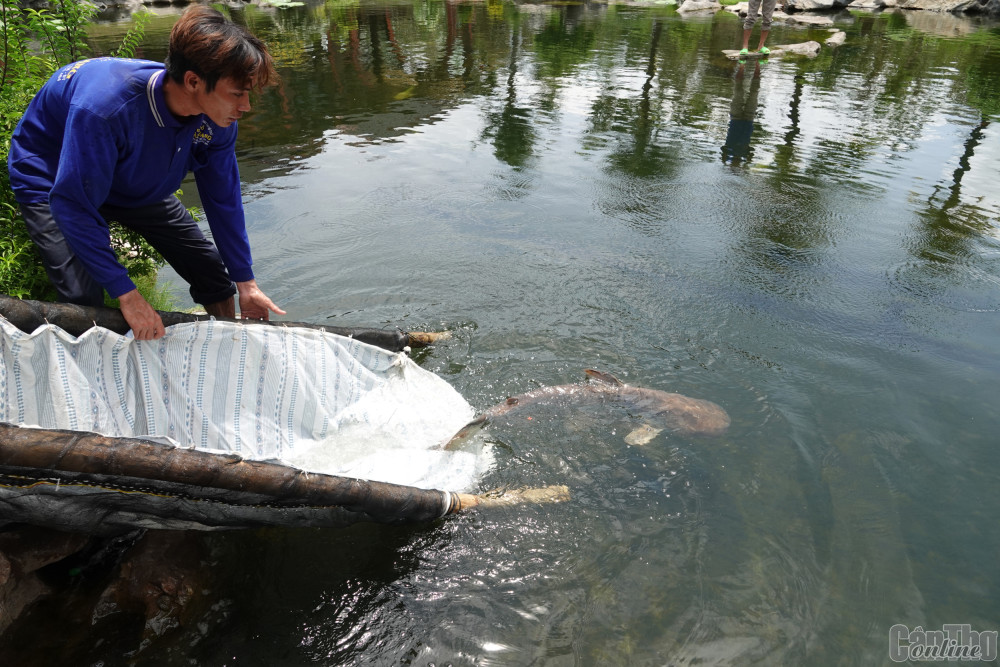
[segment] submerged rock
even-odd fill
[[[175,628],[189,626],[202,610],[207,599],[206,576],[212,571],[207,565],[207,555],[202,536],[194,531],[148,531],[124,556],[117,575],[106,588],[95,606],[93,616],[94,622],[108,615],[121,612],[137,615],[144,619],[141,644],[145,644]]]
[[[67,533],[31,526],[20,526],[0,532],[0,636],[30,606],[54,592],[39,576],[37,572],[46,566],[64,559],[83,549],[91,539],[87,535]]]

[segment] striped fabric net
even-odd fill
[[[417,499],[420,490],[439,489],[456,492],[472,489],[492,461],[488,447],[481,444],[459,451],[445,451],[440,447],[474,416],[471,406],[443,379],[419,367],[404,353],[392,352],[318,329],[258,326],[214,320],[171,325],[162,339],[142,342],[96,326],[76,337],[49,323],[27,334],[0,317],[0,421],[9,424],[0,447],[0,518],[20,517],[32,505],[48,524],[75,507],[86,515],[84,497],[106,495],[113,509],[101,505],[102,521],[149,527],[225,527],[302,521],[316,526],[315,506],[352,504],[350,512],[384,514],[384,519],[404,518],[407,492]],[[368,485],[358,497],[402,493],[398,512],[391,503],[375,510],[353,497],[340,503],[335,496],[308,496],[310,478],[329,486],[329,477],[344,478],[345,489]],[[195,470],[207,467],[232,472],[239,463],[245,480],[187,482]],[[63,465],[66,448],[85,444],[89,447],[76,466]],[[428,505],[446,510],[451,496],[428,496]],[[36,445],[11,443],[12,432],[22,439],[34,437]],[[98,519],[79,516],[64,519],[93,525]],[[24,460],[25,451],[38,451],[37,460]],[[186,456],[184,465],[167,465]],[[46,460],[40,452],[54,450]],[[143,464],[141,477],[133,468]]]

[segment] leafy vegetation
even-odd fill
[[[120,46],[111,52],[112,57],[129,58],[133,58],[139,45],[142,41],[145,32],[145,28],[150,19],[152,14],[144,10],[132,15],[133,24],[123,37]]]
[[[6,165],[12,133],[32,98],[53,72],[60,67],[90,55],[85,30],[88,22],[96,12],[96,7],[85,0],[53,0],[48,6],[38,9],[22,6],[15,2],[0,0],[0,36],[2,43],[0,54],[0,160]],[[7,168],[0,171],[0,292],[21,298],[48,300],[55,298],[55,292],[48,279],[38,253],[28,234],[12,192]],[[113,245],[130,276],[150,303],[161,309],[170,306],[166,290],[156,288],[156,273],[164,260],[137,234],[111,222]],[[117,57],[132,57],[142,40],[149,15],[143,12],[134,15],[132,26],[112,54]]]

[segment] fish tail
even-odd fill
[[[592,369],[586,369],[585,372],[588,377],[597,381],[620,387],[625,384],[612,375],[607,373]]]
[[[472,420],[464,426],[453,436],[445,443],[442,449],[446,451],[454,451],[463,442],[469,437],[480,430],[486,423],[488,419],[486,415],[481,415]]]

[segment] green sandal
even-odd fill
[[[770,54],[770,50],[767,46],[763,46],[759,49],[759,53],[763,55],[767,55]]]
[[[750,53],[749,52],[748,48],[743,48],[739,53],[739,55],[744,56],[742,55],[747,55]]]

